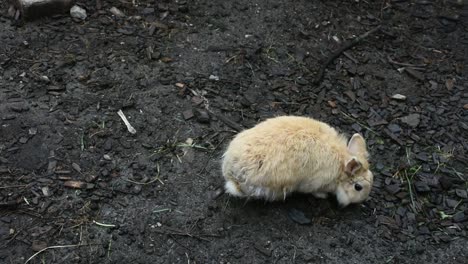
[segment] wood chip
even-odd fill
[[[425,78],[423,74],[423,73],[420,72],[411,68],[405,68],[405,70],[408,74],[414,78],[415,78],[421,81],[425,80]]]
[[[337,106],[335,101],[330,101],[332,100],[328,101],[329,106],[333,108],[336,108]]]
[[[81,173],[81,169],[79,165],[75,163],[72,163],[72,168],[78,172]]]
[[[79,181],[75,181],[71,180],[72,181],[68,181],[64,182],[64,186],[66,187],[78,189],[83,189],[87,187],[87,183]]]
[[[448,90],[452,90],[455,82],[456,81],[452,78],[453,79],[447,79],[445,85],[446,83],[446,87]]]

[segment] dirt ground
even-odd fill
[[[10,18],[5,0],[0,6],[0,263],[23,263],[40,250],[28,263],[468,263],[468,131],[467,63],[468,59],[468,7],[451,1],[389,0],[367,1],[309,0],[167,1],[99,1],[76,1],[88,11],[86,21],[75,21],[67,13],[24,23]],[[238,128],[248,128],[265,118],[286,114],[309,116],[327,122],[348,135],[359,131],[367,139],[375,181],[370,201],[339,210],[334,199],[318,200],[308,195],[295,195],[282,202],[244,201],[217,194],[222,183],[220,161],[223,150]],[[345,43],[380,25],[380,29],[343,53],[326,68],[323,79],[316,82],[318,73],[326,60]],[[121,109],[137,132],[131,135],[117,112]],[[126,15],[118,18],[108,10],[116,7]],[[300,220],[310,220],[310,224],[299,224]]]

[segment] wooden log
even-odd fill
[[[73,4],[74,0],[12,0],[13,3],[16,9],[20,11],[21,17],[26,20],[31,20],[46,16],[50,16],[60,14],[69,13],[70,9]]]

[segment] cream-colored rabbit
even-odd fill
[[[287,195],[293,192],[311,193],[318,198],[325,198],[330,193],[335,194],[339,204],[344,207],[350,204],[363,202],[369,195],[373,182],[373,173],[369,170],[368,155],[365,141],[361,135],[354,134],[347,145],[347,139],[338,133],[335,129],[324,123],[310,118],[293,116],[283,116],[266,120],[247,130],[241,132],[232,140],[223,156],[222,172],[226,181],[225,186],[226,192],[234,196],[272,200],[285,199]]]

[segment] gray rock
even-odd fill
[[[468,194],[466,190],[458,189],[456,189],[456,195],[461,198],[466,199],[468,198]]]
[[[88,17],[87,16],[86,10],[76,5],[74,5],[70,10],[70,14],[72,18],[78,19],[80,20],[84,20]]]
[[[401,120],[402,122],[414,128],[418,126],[420,122],[420,114],[411,114],[409,115],[401,118]]]

